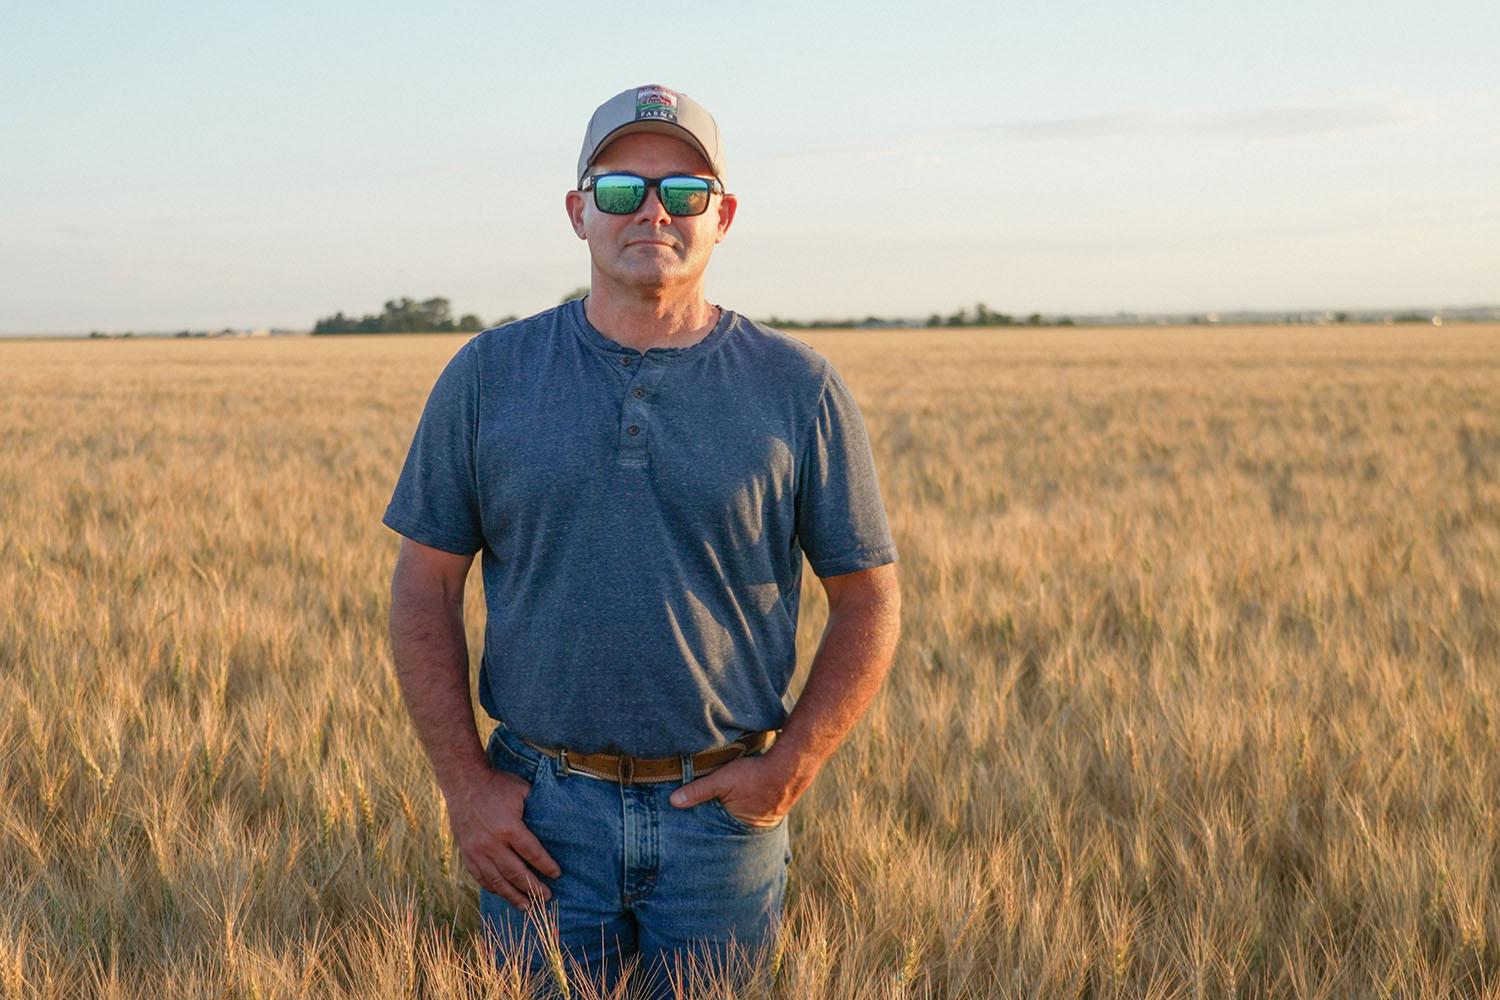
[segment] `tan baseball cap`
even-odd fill
[[[640,132],[663,134],[684,140],[697,149],[708,163],[715,177],[724,181],[723,147],[717,124],[707,110],[687,95],[663,86],[653,84],[628,89],[616,95],[598,107],[589,121],[578,162],[578,182],[580,186],[593,161],[608,143],[624,135]]]

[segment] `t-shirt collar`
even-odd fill
[[[726,337],[734,321],[735,313],[721,306],[718,321],[708,335],[696,343],[686,347],[655,347],[643,352],[618,343],[599,332],[587,319],[583,297],[568,302],[565,312],[578,336],[591,347],[612,355],[648,356],[654,360],[669,362],[689,360],[708,355],[714,351]]]

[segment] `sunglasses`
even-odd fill
[[[706,211],[712,194],[723,193],[723,186],[717,179],[688,175],[671,175],[659,178],[648,178],[629,173],[618,172],[588,176],[578,189],[584,191],[593,190],[595,207],[607,214],[622,215],[635,213],[643,203],[648,189],[655,188],[664,210],[671,216],[696,216]]]

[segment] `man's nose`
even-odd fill
[[[654,185],[646,190],[644,199],[636,214],[637,220],[643,222],[659,222],[663,220],[669,220],[673,217],[667,212],[660,198],[658,189]]]

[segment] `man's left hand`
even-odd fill
[[[671,803],[678,808],[691,808],[711,798],[718,798],[731,815],[749,825],[769,827],[775,825],[787,813],[806,786],[781,768],[775,760],[762,756],[739,758],[716,769],[704,777],[688,782],[670,796]]]

